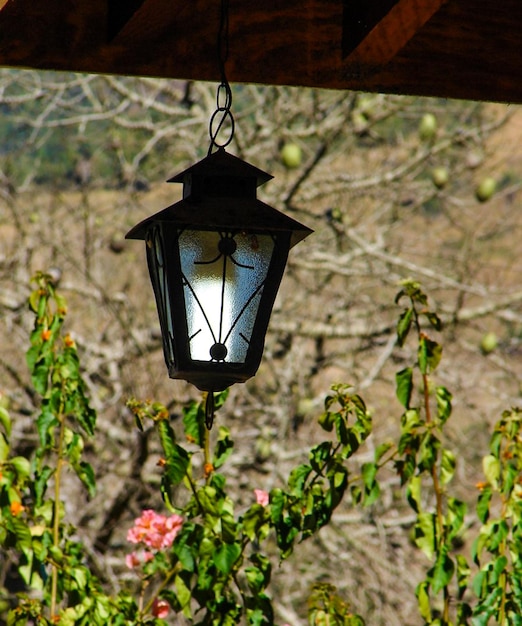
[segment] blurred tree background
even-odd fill
[[[522,111],[515,106],[373,94],[243,85],[234,86],[235,139],[229,151],[276,176],[260,190],[262,199],[315,229],[315,234],[293,250],[269,328],[264,360],[256,378],[234,388],[216,419],[230,426],[236,445],[233,467],[238,502],[250,503],[253,489],[276,487],[283,469],[317,438],[315,419],[331,383],[352,383],[372,409],[376,429],[364,454],[371,458],[374,445],[396,434],[401,408],[394,395],[394,375],[409,355],[396,345],[394,296],[400,279],[410,276],[422,282],[444,321],[445,357],[437,377],[455,394],[455,408],[449,435],[459,459],[457,488],[462,498],[473,502],[491,427],[502,409],[519,403],[522,392],[522,262],[519,251],[522,238]],[[123,240],[130,226],[180,198],[180,188],[162,182],[207,154],[209,118],[215,107],[216,85],[154,79],[2,70],[0,76],[0,400],[15,416],[17,454],[29,455],[35,443],[27,433],[37,408],[24,358],[31,326],[26,304],[32,274],[39,269],[51,273],[70,304],[69,329],[76,341],[99,420],[99,436],[90,444],[89,455],[98,475],[99,493],[87,506],[79,504],[74,482],[68,495],[69,513],[109,589],[128,577],[123,558],[125,532],[145,506],[158,505],[158,453],[147,433],[138,433],[124,402],[130,397],[157,398],[169,407],[174,428],[179,424],[180,409],[197,392],[184,382],[169,380],[164,366],[158,322],[143,251],[138,243]],[[401,500],[397,478],[392,476],[380,500],[363,512],[344,507],[335,515],[333,523],[274,573],[273,589],[279,621],[303,624],[310,587],[316,581],[332,583],[372,625],[419,625],[414,590],[425,558],[413,549],[408,534],[414,518]],[[0,596],[11,593],[10,563],[0,564]],[[462,550],[470,550],[464,536]]]

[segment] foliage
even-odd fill
[[[325,526],[348,491],[354,505],[370,506],[380,497],[379,473],[391,463],[405,489],[407,501],[416,515],[412,539],[431,564],[417,587],[418,610],[425,624],[442,626],[522,623],[521,553],[522,545],[522,410],[514,408],[504,412],[492,435],[489,454],[483,458],[485,481],[478,485],[477,515],[482,525],[473,547],[473,564],[458,549],[466,527],[466,505],[448,491],[456,469],[456,456],[444,445],[444,428],[452,413],[452,393],[431,381],[442,357],[442,345],[431,335],[442,330],[441,321],[417,281],[404,280],[395,302],[408,302],[398,318],[397,337],[402,347],[413,334],[416,339],[416,363],[396,373],[396,393],[403,408],[398,442],[376,446],[374,460],[352,470],[352,458],[371,433],[372,423],[363,399],[346,385],[333,385],[318,423],[329,438],[311,448],[307,462],[294,467],[285,482],[268,493],[256,488],[251,504],[238,512],[222,470],[234,449],[228,428],[221,426],[211,453],[208,429],[204,428],[204,402],[189,404],[182,413],[186,440],[183,444],[176,437],[167,408],[159,402],[130,400],[128,404],[141,430],[153,426],[163,451],[161,490],[168,516],[147,508],[128,531],[127,540],[137,548],[125,560],[140,582],[137,593],[124,589],[109,595],[93,572],[87,552],[67,522],[61,488],[63,472],[69,467],[91,497],[96,489],[93,469],[83,458],[85,439],[95,436],[96,415],[88,401],[75,343],[63,329],[67,303],[55,290],[51,277],[40,273],[28,303],[36,319],[27,358],[35,390],[41,397],[41,411],[34,423],[39,442],[32,459],[10,455],[11,419],[6,409],[0,406],[0,544],[3,555],[10,555],[28,592],[20,594],[7,619],[8,626],[33,622],[40,624],[164,624],[171,611],[189,623],[218,626],[242,622],[253,625],[274,624],[275,617],[268,589],[272,575],[269,545],[274,537],[281,560],[286,558],[304,541]],[[308,608],[310,626],[333,624],[359,626],[364,623],[329,583],[318,583],[311,589]],[[222,406],[228,393],[216,394],[216,409]]]
[[[445,387],[431,385],[431,376],[441,361],[442,346],[423,330],[420,320],[425,319],[433,331],[441,331],[442,325],[438,315],[428,308],[428,300],[418,283],[412,280],[404,280],[396,299],[397,304],[405,297],[409,303],[400,315],[397,327],[398,343],[403,346],[411,330],[415,331],[417,342],[416,368],[406,368],[397,373],[397,397],[405,409],[401,419],[401,434],[393,463],[406,489],[408,502],[417,516],[413,531],[413,538],[417,546],[433,564],[423,581],[416,586],[419,611],[426,624],[445,626],[469,624],[485,626],[492,618],[500,625],[519,623],[522,608],[520,590],[520,512],[522,453],[519,437],[521,413],[519,409],[505,411],[491,438],[490,454],[484,457],[483,464],[486,481],[479,484],[480,494],[477,504],[477,514],[483,525],[474,546],[474,561],[479,567],[483,552],[489,552],[490,558],[475,576],[472,587],[478,600],[473,606],[466,594],[471,574],[471,567],[459,548],[465,529],[466,503],[448,494],[448,487],[454,477],[456,466],[456,455],[444,446],[443,429],[452,412],[452,395]],[[493,493],[500,499],[500,514],[494,519],[490,519]],[[420,398],[414,399],[414,370],[421,374]],[[442,597],[441,603],[435,603],[436,596]]]
[[[3,551],[18,553],[17,568],[27,588],[41,593],[38,600],[24,593],[8,616],[8,625],[24,624],[35,618],[39,624],[128,624],[161,623],[171,609],[194,624],[234,624],[243,619],[250,624],[271,624],[274,620],[272,605],[267,590],[273,566],[261,547],[273,531],[283,559],[290,554],[297,543],[313,535],[330,520],[349,483],[348,460],[369,434],[372,427],[363,400],[344,386],[337,386],[326,402],[326,411],[321,420],[324,430],[335,433],[335,441],[326,441],[311,449],[308,463],[296,466],[283,487],[266,494],[258,489],[255,500],[246,510],[236,513],[234,503],[227,493],[226,477],[218,472],[232,452],[233,443],[226,427],[220,427],[213,455],[210,451],[208,431],[203,427],[203,404],[193,403],[185,409],[183,418],[188,445],[180,445],[172,428],[168,410],[158,402],[128,401],[140,428],[152,421],[163,450],[161,491],[170,517],[146,509],[126,538],[140,549],[128,554],[127,563],[141,580],[138,600],[125,591],[115,596],[106,595],[89,565],[83,545],[73,538],[74,531],[66,522],[60,488],[63,469],[70,466],[91,496],[96,486],[91,466],[82,458],[85,437],[95,434],[95,414],[89,405],[73,339],[61,331],[67,308],[62,297],[55,292],[51,277],[40,273],[36,278],[37,286],[29,300],[36,319],[27,358],[35,388],[42,397],[41,412],[35,423],[40,441],[33,459],[9,456],[10,418],[6,410],[0,413],[2,428],[0,440],[1,486],[0,540]],[[361,624],[360,618],[351,614],[346,603],[330,601],[325,606],[334,623]],[[190,494],[185,505],[177,505],[172,495],[173,488],[184,485]],[[216,396],[216,409],[222,405],[227,392]],[[53,497],[47,497],[49,485],[54,484]],[[197,463],[203,454],[204,464]]]

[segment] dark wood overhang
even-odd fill
[[[269,0],[229,0],[230,50],[227,71],[230,82],[305,86],[437,96],[522,103],[522,0]],[[6,66],[217,81],[219,76],[216,54],[216,42],[221,0],[0,0],[0,66]]]

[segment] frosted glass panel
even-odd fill
[[[261,296],[274,246],[274,241],[270,235],[256,235],[245,233],[220,233],[190,230],[184,230],[179,237],[180,260],[184,283],[184,292],[189,335],[190,355],[193,360],[241,363],[245,360]]]

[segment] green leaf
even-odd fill
[[[417,547],[422,550],[427,557],[431,560],[436,552],[436,518],[434,514],[430,513],[421,513],[418,516],[414,529],[414,536]]]
[[[221,536],[224,541],[228,543],[232,543],[237,538],[238,530],[238,525],[232,512],[224,511],[223,510],[221,518]],[[224,510],[228,501],[232,507],[231,501],[227,498],[224,502]]]
[[[222,543],[216,551],[213,560],[216,568],[224,574],[229,574],[232,570],[236,562],[242,553],[241,544],[233,542],[235,543]]]
[[[183,448],[177,444],[175,444],[166,460],[163,476],[167,486],[180,484],[187,473],[190,462],[190,454]]]
[[[419,413],[418,409],[414,408],[415,409],[408,409],[401,417],[401,426],[403,433],[409,433],[415,430],[424,425],[424,423]]]
[[[260,534],[267,536],[269,528],[267,523],[269,519],[269,510],[265,507],[259,504],[255,503],[247,509],[242,518],[243,531],[246,536],[252,542],[258,539]]]
[[[219,410],[225,403],[228,397],[230,390],[228,387],[227,389],[223,390],[224,391],[214,393],[214,405],[215,411]]]
[[[499,459],[492,455],[487,455],[483,458],[482,463],[483,471],[488,483],[495,489],[498,489],[498,479],[500,475],[500,463]]]
[[[32,536],[29,528],[26,522],[20,517],[11,517],[7,522],[7,526],[10,532],[15,536],[16,548],[24,553],[28,553],[32,552]]]
[[[440,442],[438,438],[434,436],[433,432],[427,430],[422,440],[419,450],[419,458],[418,465],[419,471],[431,471],[431,470],[437,461],[438,456],[438,452],[440,448]]]
[[[4,433],[0,433],[0,463],[1,463],[5,462],[8,458],[10,450],[8,441]]]
[[[431,585],[435,594],[436,594],[449,585],[455,571],[455,565],[448,553],[448,549],[446,545],[443,545],[437,557],[434,568],[431,572]]]
[[[448,508],[447,521],[449,528],[449,538],[452,539],[460,532],[464,523],[464,520],[467,509],[466,503],[456,498],[448,498]]]
[[[175,554],[184,570],[188,572],[195,572],[195,561],[203,535],[204,530],[202,526],[186,521],[185,521],[180,532],[177,536],[173,548]]]
[[[407,498],[410,505],[413,510],[418,513],[422,510],[421,503],[421,496],[422,480],[421,476],[415,476],[410,479],[407,489]]]
[[[213,463],[214,468],[216,469],[222,466],[233,450],[234,443],[230,437],[230,431],[226,427],[220,426],[214,454]]]
[[[363,464],[361,469],[364,485],[368,488],[372,487],[376,477],[378,468],[376,464],[371,462]]]
[[[41,445],[45,447],[49,444],[51,431],[59,423],[54,413],[50,408],[49,403],[46,401],[42,403],[42,409],[36,423]]]
[[[495,575],[497,581],[505,571],[508,564],[508,559],[505,555],[500,555],[493,563],[493,570]]]
[[[186,617],[190,618],[191,616],[190,605],[192,594],[190,587],[181,575],[176,575],[174,580],[174,584],[176,592],[176,599],[181,609]]]
[[[505,520],[494,521],[490,526],[490,532],[488,544],[487,546],[489,551],[493,553],[496,552],[506,539],[509,533],[509,526]]]
[[[78,477],[87,489],[89,497],[93,498],[96,493],[96,482],[95,475],[94,471],[92,467],[88,462],[83,461],[74,465],[74,469]]]
[[[95,410],[89,406],[89,402],[84,393],[83,388],[78,390],[75,398],[76,402],[75,410],[74,414],[77,421],[80,426],[88,436],[94,436],[97,417],[97,414]]]
[[[73,568],[69,569],[68,574],[72,580],[71,588],[82,592],[86,589],[88,581],[90,575],[88,569],[84,566],[78,566]]]
[[[377,446],[374,453],[374,459],[375,463],[379,463],[385,454],[392,448],[394,444],[391,442],[385,442]]]
[[[401,403],[406,409],[410,409],[410,404],[413,387],[413,371],[411,367],[408,367],[396,373],[396,393],[397,397]]]
[[[197,491],[197,497],[199,506],[203,511],[206,517],[213,518],[210,520],[214,523],[216,519],[219,519],[222,511],[224,496],[218,492],[215,488],[210,485],[205,485]]]
[[[31,379],[35,389],[40,396],[45,396],[47,391],[50,371],[50,364],[48,363],[48,359],[37,362],[31,374]]]
[[[200,447],[204,447],[205,435],[205,419],[204,410],[201,404],[194,401],[189,404],[189,406],[183,409],[183,416],[182,420],[184,425],[185,434],[188,440],[195,442]]]
[[[431,606],[429,594],[429,584],[426,580],[418,585],[416,589],[416,593],[418,604],[419,612],[421,616],[427,624],[431,624]]]
[[[452,395],[446,388],[442,386],[438,386],[436,389],[437,409],[437,414],[441,424],[445,424],[451,414],[452,410]]]
[[[253,566],[245,567],[245,572],[247,583],[251,592],[257,594],[265,588],[265,579],[263,574],[259,568]]]
[[[169,423],[167,419],[159,419],[156,423],[157,428],[160,440],[165,456],[167,459],[174,454],[174,452],[176,445],[176,438],[174,432]]]
[[[311,449],[309,456],[311,465],[313,469],[316,473],[320,473],[323,471],[326,461],[330,458],[332,447],[331,442],[325,441]]]
[[[456,557],[457,564],[456,575],[457,573],[458,593],[458,597],[460,600],[463,596],[467,588],[471,571],[471,569],[466,559],[463,555],[459,554]]]
[[[328,432],[332,432],[335,422],[335,418],[334,420],[335,413],[329,411],[325,411],[318,419],[318,423],[324,430]]]
[[[421,286],[419,282],[414,280],[410,277],[406,278],[407,279],[402,279],[399,283],[402,287],[401,291],[397,295],[394,302],[398,303],[401,298],[406,295],[414,302],[418,302],[423,305],[427,306],[427,296],[422,292]]]
[[[455,455],[450,451],[446,449],[442,449],[441,456],[440,479],[441,485],[445,485],[449,483],[452,479],[455,473],[456,461]]]
[[[269,584],[271,576],[272,567],[270,559],[266,556],[259,552],[254,552],[249,558],[250,562],[262,573],[263,579],[263,583],[264,589]]]
[[[426,311],[422,311],[422,313],[428,320],[432,327],[436,330],[440,332],[442,329],[442,323],[440,319],[436,313],[432,311],[428,311],[424,310]]]
[[[509,499],[514,488],[520,476],[518,464],[511,462],[504,467],[502,486],[501,492],[506,499]]]
[[[418,357],[418,361],[420,370],[423,375],[433,372],[437,368],[442,356],[442,346],[436,342],[432,340],[422,333],[419,338]]]
[[[42,506],[44,497],[48,486],[48,482],[54,473],[54,469],[48,466],[44,466],[41,470],[35,472],[34,490],[35,492],[36,507]]]
[[[397,335],[399,346],[403,346],[411,327],[412,322],[413,318],[413,308],[407,308],[403,312],[399,317],[397,328]]]
[[[33,554],[29,547],[25,549],[22,548],[22,554],[20,558],[20,562],[18,566],[18,571],[20,576],[27,586],[31,586],[31,575],[33,571]]]
[[[9,438],[11,433],[11,427],[12,423],[8,412],[5,408],[0,406],[0,423],[3,427],[6,438]]]
[[[292,494],[298,497],[302,496],[306,481],[308,477],[312,471],[312,467],[309,465],[302,464],[292,470],[289,477],[288,481],[288,485],[290,490]]]
[[[369,506],[372,504],[380,497],[381,491],[379,483],[376,481],[369,486],[365,488],[364,498],[363,502],[364,506]]]
[[[492,490],[490,485],[486,485],[482,490],[478,497],[477,507],[476,508],[477,514],[481,522],[484,524],[488,521],[490,510],[489,508],[492,496]]]
[[[31,472],[31,465],[28,459],[20,456],[16,456],[9,459],[9,463],[15,470],[19,479],[23,480],[29,477]]]

